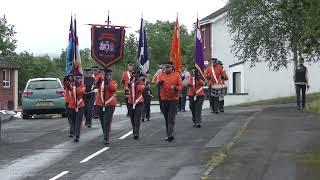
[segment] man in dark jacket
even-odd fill
[[[310,87],[308,81],[308,73],[307,69],[304,65],[304,59],[301,57],[299,60],[299,65],[296,67],[294,77],[295,85],[296,89],[297,105],[297,109],[300,110],[301,108],[301,103],[300,96],[302,96],[302,109],[306,108],[305,107],[305,97],[306,89]]]

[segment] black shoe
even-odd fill
[[[220,112],[224,112],[224,109],[220,109]]]
[[[135,135],[137,136],[134,136],[134,139],[137,140],[139,139],[139,136]]]
[[[74,141],[75,142],[79,142],[79,138],[75,138]]]
[[[193,127],[196,127],[197,126],[194,122],[193,125]]]
[[[73,135],[71,134],[67,137],[72,138],[73,138]]]
[[[220,112],[216,111],[213,113],[217,114]]]
[[[108,145],[109,144],[109,140],[104,140],[104,145]]]
[[[141,121],[144,122],[146,120],[142,119]]]
[[[168,142],[172,142],[175,138],[172,136],[168,138]]]
[[[91,125],[87,125],[87,128],[91,128],[93,126]]]
[[[197,123],[196,128],[201,128],[201,126],[202,125],[198,124]]]

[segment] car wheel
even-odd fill
[[[25,119],[29,119],[30,117],[30,115],[25,112],[22,112],[22,118]]]

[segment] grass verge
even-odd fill
[[[320,112],[320,100],[316,100],[312,102],[311,102],[308,107],[308,111],[315,112]]]

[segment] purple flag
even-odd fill
[[[200,73],[200,76],[202,80],[205,80],[204,69],[204,65],[203,50],[201,34],[199,22],[198,18],[197,17],[197,22],[195,35],[196,37],[195,60],[195,66]]]

